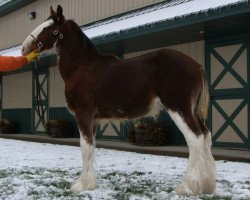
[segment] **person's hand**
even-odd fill
[[[30,62],[34,60],[37,59],[37,58],[39,54],[39,52],[38,54],[36,50],[35,50],[33,51],[26,56],[26,57],[29,63]]]

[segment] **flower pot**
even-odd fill
[[[61,128],[62,127],[51,127],[50,130],[50,136],[54,138],[57,138],[66,137],[65,133],[64,132]]]
[[[72,124],[69,122],[62,120],[51,120],[46,123],[46,129],[48,133],[48,135],[54,138],[64,138],[72,136]]]
[[[134,131],[130,131],[128,134],[128,142],[132,144],[136,144],[135,131],[133,130]]]
[[[151,134],[147,131],[149,130],[139,129],[141,128],[135,128],[135,144],[139,146],[154,146],[154,141]]]
[[[15,133],[16,131],[16,125],[15,121],[11,120],[9,120],[3,119],[2,121],[1,119],[0,126],[0,131],[2,134],[6,134]]]

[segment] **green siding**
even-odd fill
[[[79,133],[78,128],[75,117],[70,113],[66,107],[51,107],[53,108],[49,108],[49,119],[52,120],[50,119],[66,120],[72,123],[74,128],[74,137],[79,137]]]
[[[16,121],[17,123],[17,133],[32,133],[32,128],[31,130],[32,125],[31,123],[32,109],[26,108],[22,108],[20,109],[3,109],[2,112],[2,119],[11,119]]]
[[[169,135],[170,133],[169,138],[171,142],[170,143],[174,145],[182,145],[186,144],[185,138],[184,137],[182,133],[178,128],[167,112],[163,111],[160,114],[160,122],[167,128]]]

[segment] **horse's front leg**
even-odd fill
[[[85,190],[92,190],[96,188],[97,187],[96,178],[96,174],[94,166],[94,160],[95,140],[95,136],[92,115],[84,113],[76,113],[76,116],[79,128],[80,134],[80,143],[82,156],[83,166],[82,171],[80,177],[71,187],[71,191],[74,192],[79,192]]]

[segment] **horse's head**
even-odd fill
[[[57,41],[63,39],[63,35],[61,31],[65,23],[65,19],[63,15],[63,11],[62,7],[58,4],[57,11],[56,13],[53,9],[51,5],[50,10],[51,14],[49,18],[35,29],[32,33],[30,33],[23,43],[22,46],[22,53],[23,55],[27,55],[29,53],[34,50],[37,50],[38,52],[42,52],[46,50],[49,50],[53,48]]]

